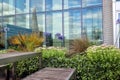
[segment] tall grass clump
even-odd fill
[[[10,45],[12,46],[16,46],[19,50],[24,51],[32,51],[37,47],[41,46],[44,40],[42,36],[41,37],[38,33],[24,34],[19,33],[17,36],[12,36],[9,40]]]

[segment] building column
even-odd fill
[[[112,0],[103,0],[103,36],[104,44],[113,45],[113,7]]]

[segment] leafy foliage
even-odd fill
[[[21,78],[26,76],[38,70],[39,69],[38,66],[39,61],[38,57],[34,57],[34,58],[23,60],[18,62],[17,65],[17,72],[16,70],[17,76]],[[55,58],[62,57],[60,58],[65,57],[65,49],[63,48],[59,48],[55,47],[57,48],[53,47],[46,48],[38,47],[40,48],[36,48],[35,51],[38,52],[42,52],[43,62],[42,61],[42,66],[45,67],[46,66],[48,61],[51,62],[49,60],[53,58]]]
[[[102,80],[106,79],[107,80],[118,80],[120,79],[119,75],[120,77],[120,50],[117,48],[113,46],[107,45],[103,45],[99,46],[93,46],[88,48],[86,52],[87,52],[87,57],[88,57],[90,61],[92,66],[93,66],[95,73],[96,71],[95,75],[96,75],[98,79]],[[93,73],[92,75],[94,75]]]
[[[65,55],[65,49],[49,48],[37,48],[36,51],[42,51],[43,55],[42,64],[43,67],[58,67],[75,68],[76,70],[77,80],[120,80],[120,50],[116,48],[113,46],[107,46],[101,45],[103,46],[93,46],[88,48],[86,52],[86,54],[82,55],[76,55],[70,58],[66,58]],[[17,70],[18,75],[21,77],[23,77],[37,70],[38,70],[38,65],[37,67],[38,60],[37,56],[36,58],[26,60],[18,63]]]
[[[40,50],[43,54],[42,55],[43,58],[56,57],[65,57],[65,55],[67,51],[67,49],[66,48],[52,47],[40,47],[35,49],[36,52],[40,52]]]
[[[44,40],[42,36],[41,36],[37,33],[33,33],[29,35],[30,34],[24,34],[24,35],[19,33],[19,35],[18,36],[14,36],[9,39],[9,43],[13,46],[15,46],[19,47],[20,50],[25,51],[32,51],[37,47],[42,45],[43,41]]]
[[[43,59],[44,61],[42,62],[48,62],[45,65],[48,67],[58,67],[75,68],[76,70],[77,80],[119,80],[120,78],[120,53],[119,49],[116,48],[112,46],[95,46],[97,47],[92,47],[88,48],[86,52],[88,54],[81,55],[77,55],[71,58],[62,57],[56,58],[55,57],[47,59]]]

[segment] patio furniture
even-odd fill
[[[43,68],[43,69],[36,72],[30,75],[23,79],[21,80],[76,80],[75,69],[67,68]]]
[[[32,52],[20,52],[22,53],[16,52],[18,53],[12,53],[0,54],[0,65],[5,65],[11,63],[13,63],[12,74],[12,80],[16,80],[16,76],[15,72],[16,68],[16,62],[22,60],[29,58],[36,57],[34,56],[39,56],[39,65],[38,63],[40,69],[41,67],[41,65],[42,53]],[[9,80],[9,76],[8,75],[6,79]]]

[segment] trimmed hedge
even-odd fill
[[[86,54],[82,55],[76,55],[71,58],[66,58],[65,55],[65,50],[51,48],[51,49],[40,49],[36,50],[39,51],[39,50],[43,52],[43,63],[42,61],[43,67],[58,67],[75,68],[76,70],[77,80],[120,80],[120,50],[112,46],[105,46],[101,45],[103,46],[94,46],[87,49]],[[31,72],[37,71],[38,67],[36,66],[37,62],[37,58],[33,58],[35,59],[32,59],[24,61],[18,63],[18,75],[21,77],[23,77],[23,75],[28,75],[28,73],[33,73]],[[27,67],[31,65],[33,67]]]

